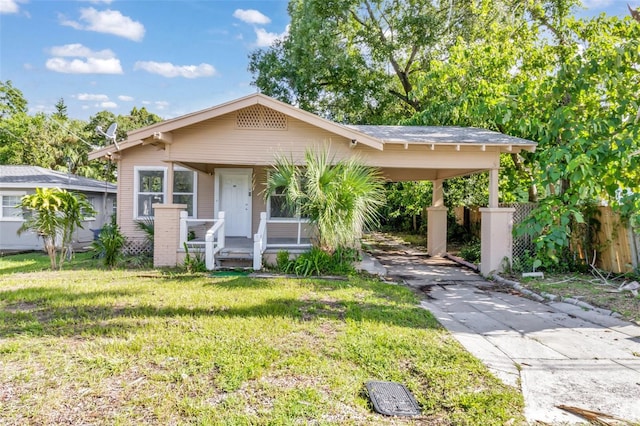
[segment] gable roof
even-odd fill
[[[256,93],[217,106],[188,114],[128,132],[126,141],[95,150],[88,155],[90,160],[110,155],[144,143],[149,140],[162,138],[163,134],[252,106],[259,105],[269,108],[301,121],[362,144],[383,151],[385,143],[396,144],[407,144],[422,143],[436,145],[459,145],[463,144],[489,146],[498,146],[509,151],[514,147],[531,151],[535,150],[535,142],[487,130],[474,128],[431,126],[397,126],[343,125],[323,118],[260,93]]]
[[[36,166],[20,165],[2,165],[0,168],[0,189],[5,188],[22,188],[27,189],[39,187],[57,187],[62,189],[89,192],[102,192],[117,193],[117,186],[108,182],[98,180],[60,172]]]
[[[355,140],[366,145],[379,150],[383,150],[383,143],[379,140],[357,130],[331,121],[259,93],[255,93],[214,107],[192,113],[139,129],[128,132],[127,139],[116,147],[112,145],[94,151],[89,154],[89,159],[96,159],[115,152],[124,150],[142,144],[145,139],[151,138],[164,132],[168,132],[214,118],[255,105],[261,105],[302,121],[306,123],[323,129],[348,139]]]

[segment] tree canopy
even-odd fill
[[[14,87],[10,81],[4,82],[0,81],[0,164],[31,165],[72,173],[92,178],[114,180],[114,168],[110,163],[102,161],[88,161],[88,153],[94,148],[103,146],[107,143],[106,139],[95,131],[98,125],[106,129],[112,123],[118,123],[118,139],[125,139],[127,131],[139,128],[162,121],[160,117],[147,111],[144,107],[140,108],[134,107],[128,115],[124,116],[102,111],[89,118],[88,122],[69,118],[63,97],[59,99],[53,107],[55,112],[51,114],[37,113],[29,116],[26,100],[20,90]]]
[[[539,207],[521,230],[534,235],[540,252],[553,259],[557,251],[568,245],[571,225],[582,221],[582,209],[593,203],[609,203],[633,221],[640,216],[640,24],[636,18],[608,16],[576,18],[579,0],[505,0],[432,2],[425,0],[290,0],[291,25],[289,35],[274,46],[251,53],[249,69],[253,72],[255,86],[266,93],[341,122],[377,124],[452,125],[483,127],[539,142],[537,152],[503,156],[501,176],[501,201],[539,201]],[[460,193],[458,183],[450,186]]]

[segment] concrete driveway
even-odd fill
[[[469,352],[484,362],[495,375],[507,384],[521,389],[525,402],[525,415],[528,421],[555,424],[587,423],[585,419],[558,408],[563,405],[599,412],[629,422],[640,423],[640,326],[564,303],[542,303],[527,299],[508,287],[498,286],[444,258],[431,258],[378,237],[372,245],[372,255],[387,269],[387,275],[400,279],[423,295],[421,306],[430,311]],[[616,424],[613,420],[601,417]]]

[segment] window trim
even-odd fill
[[[175,192],[175,182],[172,183],[174,191],[173,192],[173,196],[178,195],[192,195],[193,199],[193,215],[187,218],[193,219],[197,219],[198,215],[197,204],[198,182],[198,172],[194,170],[184,167],[175,165],[173,170],[174,172],[174,181],[175,179],[175,171],[188,171],[193,173],[193,192],[188,193],[186,192]]]
[[[134,189],[133,194],[134,198],[133,203],[133,220],[142,220],[152,218],[155,216],[139,216],[138,213],[138,206],[140,192],[139,189],[140,181],[140,177],[139,172],[144,171],[163,171],[163,185],[162,192],[163,202],[166,202],[167,186],[167,176],[168,168],[165,166],[134,166]],[[153,194],[158,194],[154,192]]]
[[[10,197],[22,197],[28,194],[24,191],[2,191],[0,194],[0,221],[11,222],[24,222],[24,213],[22,213],[18,216],[4,216],[4,210],[3,199],[5,196]]]

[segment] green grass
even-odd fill
[[[50,269],[50,261],[48,255],[43,252],[37,252],[35,253],[30,253],[6,256],[0,256],[0,274],[18,273],[42,271]],[[83,269],[99,267],[102,263],[101,261],[93,258],[95,252],[75,253],[71,262],[63,262],[63,269]]]
[[[279,279],[254,279],[240,276],[222,277],[180,275],[176,272],[105,270],[89,266],[91,261],[76,257],[63,272],[40,271],[24,256],[0,259],[0,424],[226,424],[233,425],[276,424],[503,424],[513,418],[516,425],[522,422],[523,401],[519,392],[498,382],[479,361],[470,356],[426,311],[418,307],[414,294],[404,287],[357,278],[346,281]],[[390,380],[407,384],[423,408],[424,416],[416,420],[391,419],[373,413],[363,387],[367,380]]]

